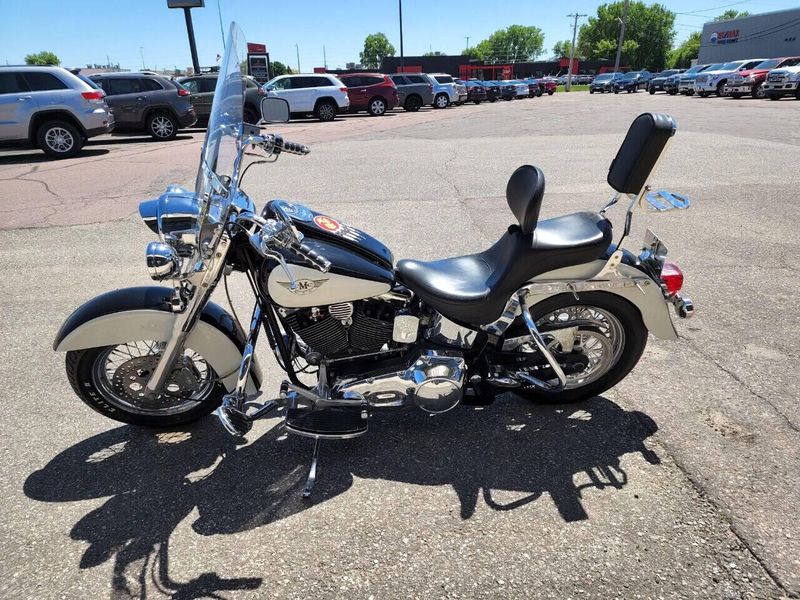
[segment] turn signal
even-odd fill
[[[682,289],[684,278],[682,271],[676,264],[669,262],[665,262],[661,272],[661,280],[666,288],[669,295],[671,296],[676,294]]]

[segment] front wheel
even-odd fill
[[[171,114],[164,112],[156,112],[149,116],[146,123],[148,133],[155,139],[161,141],[167,141],[175,138],[178,131],[178,124],[176,120]]]
[[[144,388],[160,357],[161,343],[152,341],[138,341],[109,346],[67,352],[66,369],[69,382],[80,399],[100,414],[120,422],[151,427],[167,427],[189,423],[209,414],[219,406],[225,391],[215,372],[202,356],[190,349],[185,350],[167,379],[163,393],[154,399],[145,398]]]
[[[385,114],[387,109],[386,103],[384,99],[376,97],[371,100],[368,106],[368,113],[372,116],[381,116]]]
[[[412,95],[407,98],[404,104],[404,109],[409,112],[415,112],[419,111],[422,106],[422,99],[416,95]]]
[[[751,93],[753,98],[761,99],[765,98],[766,94],[763,88],[763,84],[758,84],[754,86],[754,87]]]
[[[74,157],[83,146],[84,142],[82,135],[75,126],[68,122],[60,120],[54,120],[43,123],[37,130],[37,142],[39,147],[48,155],[57,159]]]
[[[637,309],[626,300],[616,295],[602,292],[580,293],[580,301],[571,294],[562,294],[546,299],[531,308],[532,315],[550,350],[560,362],[560,357],[571,358],[565,364],[572,364],[572,371],[568,371],[566,388],[558,392],[547,392],[531,387],[517,390],[521,396],[542,403],[561,403],[582,401],[602,393],[620,382],[637,364],[645,348],[648,332]],[[558,339],[546,333],[559,331]],[[564,347],[566,338],[573,340],[569,347]],[[572,332],[571,336],[564,336],[565,331]],[[557,382],[554,377],[549,383]]]

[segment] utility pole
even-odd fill
[[[621,21],[620,36],[619,35],[618,47],[616,56],[614,72],[618,72],[620,63],[622,47],[623,46],[628,10],[629,4],[629,0],[625,0],[623,12],[623,17]]]
[[[142,69],[145,70],[145,64],[143,56],[143,48],[144,47],[140,46],[140,54],[142,62]]]
[[[325,45],[323,45],[323,61],[324,67],[327,71],[327,67],[326,50]]]
[[[193,65],[193,68],[196,74],[200,74],[200,68],[196,45],[190,8],[184,8],[184,14],[188,34]]]
[[[296,48],[297,62],[298,73],[302,72],[301,71],[300,63],[299,46],[298,44],[295,44]]]
[[[572,45],[571,43],[569,65],[565,89],[567,92],[571,91],[571,81],[572,77],[574,60],[578,19],[587,16],[586,14],[573,13],[573,14],[566,15],[570,18],[574,18],[573,32]]]
[[[222,38],[223,48],[225,47],[225,37],[222,17],[221,12],[220,0],[217,0],[218,9],[218,13],[220,25],[221,34]]]
[[[466,40],[466,49],[469,50],[469,42],[470,36],[465,36]]]
[[[400,36],[400,44],[401,72],[405,72],[404,50],[403,41],[403,29],[402,6],[402,0],[398,0],[399,2],[399,14]]]

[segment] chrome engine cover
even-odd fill
[[[332,388],[333,396],[339,396],[351,392],[359,394],[373,407],[394,407],[403,406],[413,402],[424,411],[436,414],[445,412],[455,407],[462,400],[466,365],[461,353],[448,352],[426,351],[421,353],[411,366],[406,369],[364,379],[353,379],[335,382]]]

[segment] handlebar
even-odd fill
[[[310,153],[310,148],[306,145],[284,140],[282,136],[278,135],[274,135],[272,138],[272,152],[278,154],[281,152],[286,152],[302,156]]]
[[[322,272],[328,272],[331,266],[331,262],[313,250],[303,243],[293,243],[291,246],[292,250],[304,258]]]

